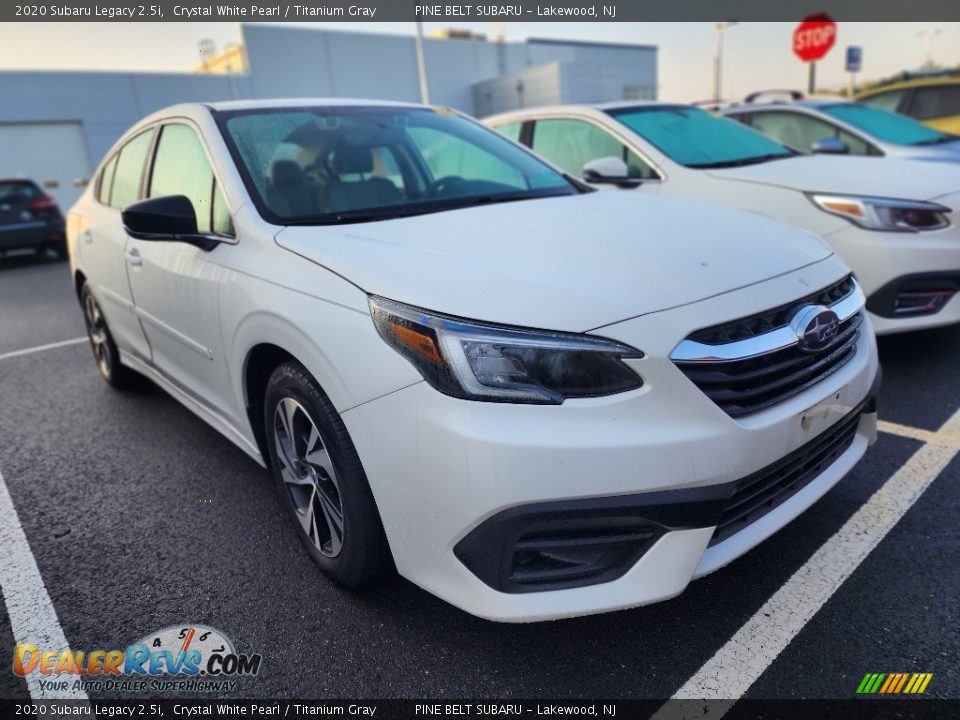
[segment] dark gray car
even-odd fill
[[[54,251],[59,257],[66,257],[65,225],[63,216],[54,198],[48,195],[34,182],[26,179],[0,179],[0,252],[16,249],[30,248],[42,253],[49,249]]]

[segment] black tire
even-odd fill
[[[390,569],[390,555],[378,510],[357,452],[341,419],[327,396],[302,364],[292,360],[277,367],[272,374],[265,392],[265,430],[273,475],[297,533],[311,557],[328,577],[340,585],[353,588],[368,583]],[[341,532],[338,547],[335,528],[338,516]]]
[[[100,374],[107,383],[118,390],[128,390],[137,387],[141,381],[141,376],[121,363],[119,351],[98,302],[89,285],[85,283],[81,290],[81,302],[90,346]]]
[[[68,259],[68,251],[65,243],[61,242],[55,243],[47,247],[51,250],[58,259],[63,260]]]

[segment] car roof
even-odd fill
[[[849,103],[850,101],[844,98],[808,98],[800,100],[774,100],[762,102],[746,103],[738,103],[725,107],[720,111],[734,111],[741,112],[750,110],[789,107],[801,107],[815,110],[839,104]]]
[[[942,86],[954,86],[960,84],[960,74],[940,74],[936,75],[921,76],[878,85],[862,90],[857,94],[855,98],[864,98],[891,91],[911,89],[917,87]]]
[[[201,104],[214,111],[225,111],[248,110],[263,108],[305,107],[355,107],[360,106],[422,108],[434,107],[414,103],[354,98],[334,98],[303,97],[299,98],[277,98],[273,99],[221,101]]]
[[[675,107],[694,108],[696,106],[686,103],[650,100],[640,100],[636,101],[618,101],[591,103],[573,103],[560,105],[540,106],[511,110],[484,117],[482,121],[486,123],[533,115],[539,116],[567,112],[574,110],[585,110],[603,112],[649,107]]]

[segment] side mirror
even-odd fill
[[[122,221],[127,234],[136,239],[154,241],[178,241],[188,243],[208,252],[221,243],[217,236],[198,232],[195,209],[188,197],[181,195],[171,195],[143,200],[126,207],[122,212]]]
[[[627,164],[620,158],[613,156],[609,156],[596,159],[585,164],[582,171],[582,177],[584,181],[593,184],[612,184],[622,188],[635,187],[642,183],[642,179],[629,177]]]
[[[811,147],[812,154],[848,154],[849,150],[848,145],[838,138],[833,137],[829,137],[815,141]]]

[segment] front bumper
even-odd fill
[[[865,405],[878,371],[875,342],[867,322],[853,359],[822,382],[761,413],[735,419],[713,404],[667,357],[687,331],[741,315],[744,307],[766,308],[837,280],[837,264],[825,263],[723,296],[605,328],[596,333],[631,344],[648,354],[632,362],[645,381],[643,388],[616,396],[565,402],[562,406],[516,405],[463,401],[445,396],[421,382],[342,413],[366,470],[400,574],[471,614],[502,621],[535,621],[600,612],[650,603],[676,595],[695,577],[728,563],[803,511],[853,467],[875,435],[876,414]],[[563,503],[576,530],[578,509],[586,508],[604,532],[634,532],[615,569],[596,584],[569,582],[553,589],[527,588],[520,592],[497,581],[510,547],[531,529],[526,522],[512,524],[513,540],[483,539],[484,526],[496,517],[538,515],[534,542],[555,533],[550,503]],[[744,529],[711,545],[722,509],[737,482],[770,467],[827,432],[862,406],[847,446],[822,471],[814,473],[800,489]],[[630,519],[658,525],[651,536],[630,525]],[[650,504],[661,506],[652,516]]]
[[[868,300],[867,306],[875,332],[879,335],[946,326],[960,322],[960,293],[942,297],[924,297],[924,292],[948,292],[960,282],[960,230],[954,213],[954,225],[939,231],[920,233],[897,233],[869,231],[852,225],[824,237],[853,269]],[[922,304],[928,300],[934,303],[933,312],[910,311],[909,304]]]

